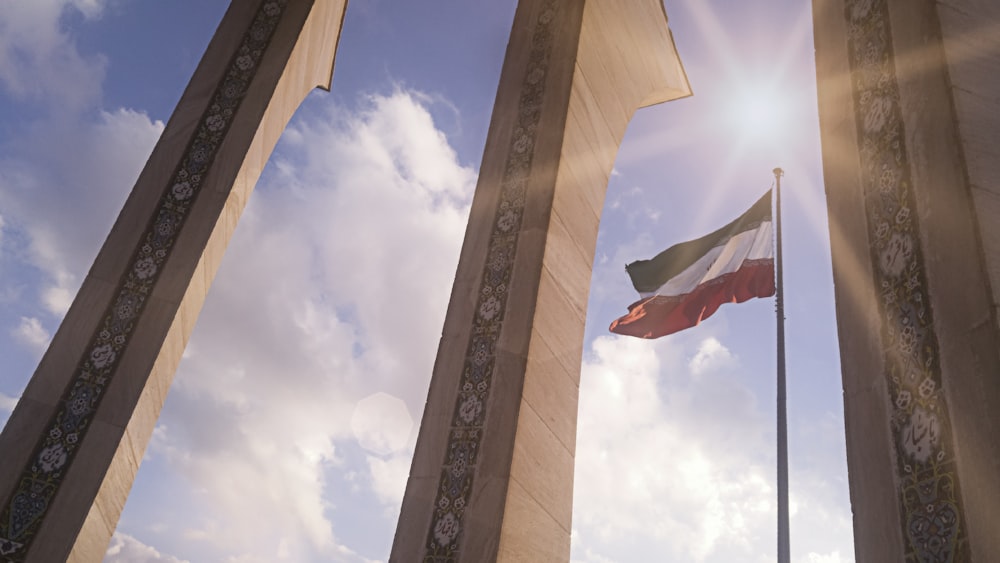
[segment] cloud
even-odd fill
[[[281,551],[293,560],[326,559],[354,561],[361,557],[340,538],[333,523],[344,509],[331,491],[363,486],[376,520],[388,529],[393,528],[412,453],[413,417],[421,413],[476,175],[460,164],[417,95],[399,90],[389,95],[368,97],[359,111],[305,109],[292,125],[241,220],[176,378],[170,408],[164,411],[153,454],[180,472],[197,492],[198,514],[189,524],[206,533],[188,539],[235,558],[250,553],[275,560]]]
[[[592,553],[585,561],[598,561],[612,554],[623,560],[640,560],[643,553],[662,553],[664,561],[752,561],[758,559],[748,550],[761,530],[759,522],[773,515],[773,485],[769,470],[760,458],[764,445],[762,421],[747,391],[719,398],[730,415],[722,419],[696,416],[707,390],[686,373],[679,353],[663,341],[656,344],[619,337],[600,337],[593,342],[592,354],[582,369],[575,489],[577,544],[575,552]],[[704,437],[728,433],[722,444]]]
[[[0,393],[0,412],[5,412],[9,414],[16,406],[19,398],[15,397],[11,397],[5,394]]]
[[[36,123],[15,146],[4,146],[0,162],[0,205],[8,214],[8,227],[26,235],[27,247],[24,259],[45,276],[38,298],[49,312],[61,316],[68,308],[101,243],[105,238],[163,127],[162,122],[150,120],[146,114],[125,109],[100,113],[94,122],[86,119],[57,122],[45,121]]]
[[[45,349],[51,337],[47,330],[42,325],[38,318],[29,317],[21,317],[19,326],[11,331],[15,339],[27,346],[33,351],[39,352]]]
[[[365,559],[336,538],[330,519],[339,512],[328,491],[344,485],[344,476],[357,471],[382,525],[392,527],[405,479],[412,445],[412,416],[421,412],[476,176],[474,169],[461,165],[444,135],[436,128],[420,94],[399,91],[368,97],[359,109],[302,109],[288,130],[237,231],[177,378],[146,461],[186,482],[192,494],[175,494],[178,512],[161,517],[177,544],[215,560],[246,558],[251,552],[272,559],[360,561]],[[99,100],[104,61],[82,56],[57,22],[69,10],[99,18],[105,1],[19,3],[0,15],[0,87],[17,100],[36,97],[60,115],[25,123],[21,134],[0,147],[0,196],[5,250],[16,241],[17,253],[4,253],[20,267],[5,272],[5,283],[31,290],[22,297],[31,310],[13,332],[31,346],[48,339],[39,313],[64,314],[164,125],[142,112],[125,109],[83,111]],[[359,454],[350,418],[359,400],[380,391],[400,397],[405,415],[385,417],[388,426],[366,423],[363,435],[374,456]],[[47,69],[31,76],[23,70],[48,62],[67,67],[61,82],[84,73],[73,100],[58,92]],[[39,31],[36,37],[4,33],[19,22]],[[201,531],[186,539],[178,536],[187,525]],[[148,532],[129,529],[139,538]]]
[[[406,452],[408,454],[395,456],[387,459],[371,456],[367,457],[368,466],[372,477],[372,487],[379,501],[388,508],[387,515],[391,521],[395,521],[399,513],[411,464],[412,452]]]
[[[12,397],[0,392],[0,428],[2,428],[6,423],[17,404],[19,400],[19,397]]]
[[[172,556],[161,553],[156,549],[143,543],[137,539],[127,534],[116,532],[112,537],[109,547],[105,555],[104,563],[187,563],[187,562]]]
[[[392,532],[412,453],[412,419],[420,416],[465,224],[476,172],[460,163],[426,108],[429,98],[410,91],[369,96],[359,110],[303,108],[288,130],[237,231],[182,366],[139,478],[183,481],[156,507],[156,545],[182,546],[191,559],[229,561],[319,560],[367,561],[355,538],[337,525],[351,517]],[[719,340],[705,339],[691,358],[685,348],[604,338],[595,342],[582,382],[574,557],[589,563],[648,559],[648,553],[671,555],[678,561],[764,561],[773,544],[772,460],[762,429],[767,425],[751,395],[728,373],[740,364]],[[13,100],[42,105],[59,116],[33,122],[0,149],[0,203],[4,254],[15,241],[25,245],[19,257],[43,277],[36,301],[55,317],[66,309],[164,124],[125,108],[97,111],[106,61],[81,52],[59,24],[68,13],[100,18],[106,0],[40,0],[14,3],[0,13],[0,86]],[[811,492],[792,495],[800,508],[794,524],[812,530],[795,538],[812,549],[802,561],[832,563],[843,561],[833,547],[850,544],[850,515],[831,509],[822,466],[802,475]],[[109,561],[179,561],[119,531],[109,547]],[[399,397],[409,414],[361,407],[361,400],[380,395]],[[26,315],[16,331],[30,342],[41,342],[40,310]],[[615,252],[614,265],[658,249],[649,238],[636,240],[643,252]],[[0,393],[0,414],[13,409],[17,399]],[[125,514],[142,504],[143,498],[132,498]],[[635,187],[626,196],[637,201],[643,193]]]
[[[398,451],[405,447],[409,439],[413,426],[413,421],[403,401],[384,392],[378,392],[358,401],[351,418],[351,428],[355,438],[365,449],[373,453],[385,455]]]
[[[691,373],[695,375],[701,375],[707,372],[731,367],[735,364],[735,360],[731,352],[715,338],[709,337],[701,342],[697,351],[688,364]]]
[[[31,2],[12,2],[0,12],[0,90],[23,109],[30,103],[42,110],[36,116],[20,121],[0,149],[0,207],[4,212],[4,228],[16,243],[15,259],[41,273],[44,279],[35,296],[48,311],[57,317],[64,314],[141,168],[164,126],[161,122],[150,120],[146,114],[123,108],[111,111],[98,110],[106,62],[101,56],[82,56],[73,37],[62,28],[67,16],[78,15],[89,21],[100,17],[109,0],[40,0]]]
[[[571,559],[571,563],[581,563],[585,561],[588,563],[617,563],[613,559],[605,557],[588,548],[583,549],[584,553],[577,555],[582,557],[585,559],[577,559],[575,558]]]
[[[732,561],[773,562],[776,512],[772,424],[743,383],[747,380],[738,360],[715,336],[694,340],[688,334],[653,342],[610,336],[596,338],[582,366],[574,502],[573,558],[576,563],[646,560],[652,552],[662,561],[727,563]],[[834,449],[839,440],[834,427],[822,418],[810,424],[811,446],[799,449],[792,466],[792,496],[793,560],[805,563],[849,562],[834,549],[851,543],[850,509],[840,505],[832,481],[843,469],[814,453]],[[693,357],[686,358],[685,350],[698,348]]]
[[[34,0],[30,2],[9,2],[0,13],[0,83],[9,94],[20,100],[43,100],[51,110],[74,112],[82,107],[95,103],[100,99],[101,87],[107,63],[104,57],[94,55],[88,56],[80,53],[75,43],[62,27],[61,19],[74,11],[89,20],[101,16],[106,0]]]
[[[828,554],[818,554],[812,552],[808,554],[808,563],[847,563],[854,560],[852,559],[842,558],[838,550]]]

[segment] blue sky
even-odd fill
[[[106,561],[379,561],[387,558],[481,155],[515,5],[514,1],[416,2],[353,0],[347,11],[331,92],[311,93],[286,131],[238,227],[182,363]],[[610,335],[605,329],[635,298],[622,265],[715,229],[739,214],[771,185],[774,166],[785,168],[784,195],[793,561],[808,563],[853,562],[838,354],[816,114],[811,18],[808,5],[787,0],[752,5],[716,0],[666,0],[673,32],[695,96],[637,112],[625,138],[608,189],[592,282],[581,387],[572,557],[574,562],[762,562],[774,560],[774,303],[770,298],[727,307],[695,329],[649,343]],[[0,422],[6,420],[73,296],[227,6],[226,0],[37,0],[6,4],[0,14],[0,398]]]

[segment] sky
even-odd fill
[[[470,204],[515,5],[514,0],[441,1],[352,0],[347,10],[331,90],[311,93],[283,134],[235,233],[178,371],[105,562],[384,561],[388,556]],[[726,306],[695,329],[650,342],[611,335],[606,328],[636,297],[622,266],[727,224],[771,186],[774,166],[783,167],[792,557],[796,563],[842,563],[854,561],[830,256],[821,169],[809,3],[792,1],[665,0],[670,24],[695,96],[637,111],[624,139],[608,187],[592,280],[581,378],[572,539],[572,562],[767,562],[775,559],[775,318],[772,298]],[[71,301],[228,4],[225,0],[36,0],[5,3],[0,11],[0,358],[0,423],[5,422]]]

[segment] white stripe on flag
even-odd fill
[[[725,244],[713,248],[683,271],[669,280],[654,292],[639,292],[643,299],[656,295],[665,296],[678,296],[690,293],[701,284],[729,273],[736,272],[746,260],[773,259],[774,254],[772,221],[764,221],[755,229],[742,232],[730,238]]]

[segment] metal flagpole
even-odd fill
[[[773,171],[776,180],[775,199],[776,267],[776,304],[777,326],[777,474],[778,496],[778,563],[790,563],[789,505],[788,494],[788,468],[785,359],[784,324],[782,238],[781,227],[781,207],[780,182],[784,170],[776,167]]]

